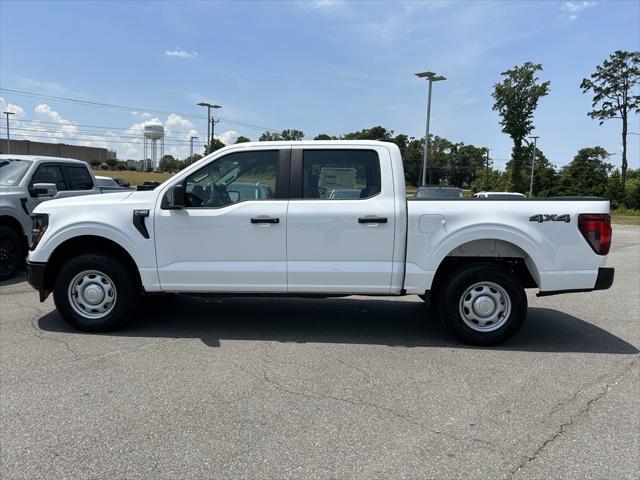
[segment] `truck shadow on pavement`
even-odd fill
[[[381,345],[407,347],[475,348],[458,342],[439,321],[435,310],[421,302],[364,298],[312,299],[280,298],[239,298],[205,299],[180,296],[148,298],[141,306],[139,315],[131,325],[120,330],[103,334],[118,337],[179,338],[200,338],[207,346],[220,347],[225,340],[272,341],[287,343],[336,343]],[[601,328],[575,317],[556,310],[544,308],[530,308],[528,317],[521,331],[510,341],[490,349],[513,351],[633,354],[640,352],[636,347]],[[55,310],[38,319],[38,325],[43,331],[81,333],[66,324]]]

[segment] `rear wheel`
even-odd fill
[[[527,308],[527,296],[517,277],[507,270],[497,265],[485,263],[466,266],[451,275],[444,283],[440,300],[440,313],[444,322],[458,338],[467,343],[478,345],[488,345],[497,344],[511,338],[520,328],[526,316]]]
[[[25,255],[22,242],[19,233],[13,228],[4,225],[0,225],[0,281],[8,280],[14,276],[23,261]]]
[[[139,298],[140,290],[126,264],[116,257],[99,254],[84,254],[70,260],[61,269],[57,278],[53,293],[56,306],[67,323],[80,330],[93,332],[108,331],[122,326],[133,319]]]

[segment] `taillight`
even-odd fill
[[[609,214],[580,214],[578,218],[578,226],[580,231],[585,239],[589,244],[596,254],[603,255],[607,255],[610,249],[612,235],[611,218]]]

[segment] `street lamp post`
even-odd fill
[[[430,142],[429,136],[430,124],[431,99],[432,87],[432,83],[438,81],[446,80],[446,77],[428,71],[414,74],[420,78],[424,78],[428,79],[428,95],[427,106],[426,129],[425,143],[424,148],[423,165],[421,183],[422,187],[426,185],[426,171],[428,164],[428,154]],[[431,169],[429,172],[429,181],[431,184]]]
[[[210,113],[212,108],[217,109],[221,108],[221,106],[216,104],[212,104],[205,102],[201,102],[196,105],[200,106],[207,107],[207,116],[208,132],[207,137],[209,144],[209,148],[211,147],[212,143],[213,137],[211,133],[211,115]]]
[[[541,137],[538,136],[533,136],[528,138],[533,139],[534,143],[533,144],[534,148],[533,149],[532,164],[531,168],[530,187],[529,196],[531,199],[532,195],[533,184],[534,174],[534,168],[536,157],[537,139]]]
[[[190,139],[190,159],[189,164],[193,163],[193,141],[199,137],[195,136],[191,136]]]
[[[6,115],[6,121],[7,127],[6,125],[7,131],[7,154],[11,154],[10,147],[10,140],[9,121],[9,116],[16,114],[13,112],[6,111],[2,112]]]

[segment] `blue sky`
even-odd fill
[[[586,116],[591,98],[580,93],[579,82],[616,49],[640,50],[640,1],[509,2],[505,1],[370,2],[360,1],[318,0],[294,2],[58,2],[0,1],[0,88],[135,107],[140,110],[100,108],[0,91],[0,107],[15,109],[15,132],[33,138],[105,146],[117,150],[120,158],[142,158],[142,148],[137,136],[143,122],[161,121],[168,130],[166,152],[187,156],[189,135],[206,138],[206,123],[196,102],[205,100],[223,105],[216,131],[226,143],[243,134],[255,140],[262,131],[249,125],[278,129],[299,128],[310,138],[319,133],[338,134],[380,124],[390,129],[416,136],[424,135],[426,83],[413,76],[414,72],[430,70],[446,75],[448,80],[434,85],[431,133],[489,148],[497,166],[503,166],[512,148],[508,137],[500,132],[497,114],[492,109],[491,89],[503,70],[530,60],[543,64],[542,79],[551,81],[551,94],[542,99],[534,119],[540,147],[555,165],[568,164],[580,147],[600,145],[615,154],[611,163],[620,164],[620,121],[608,121],[603,127]],[[630,136],[629,166],[639,168],[640,136]],[[629,130],[640,133],[640,120],[636,114]]]

